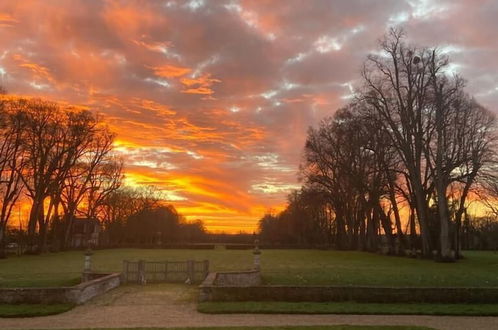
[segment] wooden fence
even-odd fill
[[[184,261],[146,261],[142,260],[136,261],[131,261],[123,260],[123,266],[122,279],[124,283],[138,283],[142,284],[154,282],[173,282],[196,283],[202,282],[208,274],[209,270],[209,260],[199,261],[190,260]]]

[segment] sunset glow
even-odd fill
[[[468,79],[467,91],[492,111],[498,112],[498,22],[498,2],[489,0],[469,1],[392,0],[388,1],[209,1],[205,0],[177,1],[5,1],[0,1],[0,83],[11,94],[43,98],[87,108],[100,114],[116,135],[115,148],[125,161],[126,185],[148,184],[159,187],[171,203],[189,220],[202,219],[208,230],[232,232],[256,230],[258,219],[270,209],[280,211],[285,207],[287,193],[300,187],[298,175],[307,129],[351,99],[361,66],[367,54],[375,49],[377,40],[391,26],[403,24],[413,42],[428,45],[442,45],[454,64],[450,69]]]

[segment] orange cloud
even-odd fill
[[[35,63],[25,63],[18,65],[21,67],[30,69],[35,75],[36,78],[44,78],[48,80],[53,80],[49,71],[46,67],[39,65]]]
[[[185,67],[170,65],[162,65],[164,66],[153,67],[154,73],[158,76],[168,78],[175,78],[183,76],[188,73],[192,71],[190,70],[192,69]]]
[[[19,21],[9,14],[5,13],[0,13],[0,27],[12,27],[17,23]]]
[[[498,109],[498,66],[496,60],[498,41],[493,35],[497,28],[497,7],[493,1],[482,1],[477,7],[468,1],[456,4],[447,0],[432,7],[452,7],[444,16],[431,14],[402,1],[366,2],[359,6],[349,2],[313,1],[239,1],[235,2],[199,1],[196,8],[180,1],[0,1],[0,80],[9,93],[44,97],[68,104],[76,104],[102,114],[110,128],[117,134],[116,151],[125,158],[127,179],[130,184],[153,184],[167,191],[172,202],[189,219],[203,219],[211,230],[252,230],[263,213],[269,208],[277,208],[284,204],[289,190],[298,185],[296,176],[308,128],[347,102],[348,86],[354,84],[362,59],[375,47],[375,41],[401,13],[406,13],[408,34],[418,44],[454,45],[451,56],[460,66],[473,94],[490,109]],[[321,53],[312,45],[321,37],[341,39],[341,51]]]
[[[142,40],[133,40],[133,44],[134,43],[147,49],[151,51],[159,52],[163,52],[167,50],[171,45],[171,43],[167,42],[146,42]]]
[[[48,67],[35,63],[31,62],[28,58],[20,54],[13,54],[12,59],[16,62],[18,66],[27,70],[33,74],[31,78],[39,82],[47,82],[54,83],[55,80],[50,71]]]
[[[164,18],[157,12],[150,10],[149,6],[138,6],[133,3],[124,4],[111,1],[105,3],[103,13],[104,19],[111,29],[121,36],[125,40],[141,35],[143,30],[149,27],[157,25],[159,26],[164,23]]]
[[[192,94],[196,94],[209,95],[213,94],[214,92],[210,87],[215,83],[222,82],[219,79],[211,78],[211,74],[205,74],[197,78],[181,78],[181,82],[185,87],[182,93]]]
[[[171,201],[180,212],[186,216],[188,220],[203,219],[209,230],[223,230],[229,232],[237,232],[242,229],[250,231],[256,230],[257,220],[261,214],[268,210],[270,206],[259,205],[246,193],[235,189],[225,182],[196,175],[187,175],[177,172],[159,173],[142,168],[127,167],[126,180],[130,185],[145,184],[152,184],[164,189],[165,195],[171,197]],[[187,197],[198,196],[196,201]],[[277,206],[279,210],[282,208]]]

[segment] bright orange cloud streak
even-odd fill
[[[171,65],[162,65],[164,66],[157,67],[153,67],[154,73],[158,76],[168,78],[175,78],[183,76],[188,73],[192,71],[190,68],[183,67]]]
[[[210,87],[215,83],[221,82],[221,80],[212,78],[210,74],[206,74],[202,76],[197,78],[181,78],[181,82],[186,88],[182,90],[182,93],[193,94],[197,94],[210,95],[214,93],[214,92]]]
[[[15,18],[8,14],[4,13],[0,13],[0,27],[13,27],[19,21],[15,19]]]

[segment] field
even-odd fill
[[[428,260],[413,259],[398,257],[390,257],[360,252],[309,250],[263,250],[261,257],[261,265],[265,284],[313,285],[355,285],[378,286],[445,286],[494,287],[498,286],[498,254],[492,252],[468,251],[464,253],[466,258],[455,263],[438,263]],[[35,256],[11,257],[0,261],[0,287],[53,286],[74,284],[78,282],[83,265],[83,251],[69,251],[71,252],[51,253]],[[210,261],[210,271],[246,270],[252,267],[252,250],[227,250],[223,249],[207,250],[130,249],[111,249],[107,250],[95,250],[92,258],[93,270],[101,272],[121,272],[122,260],[185,260],[190,259]]]

